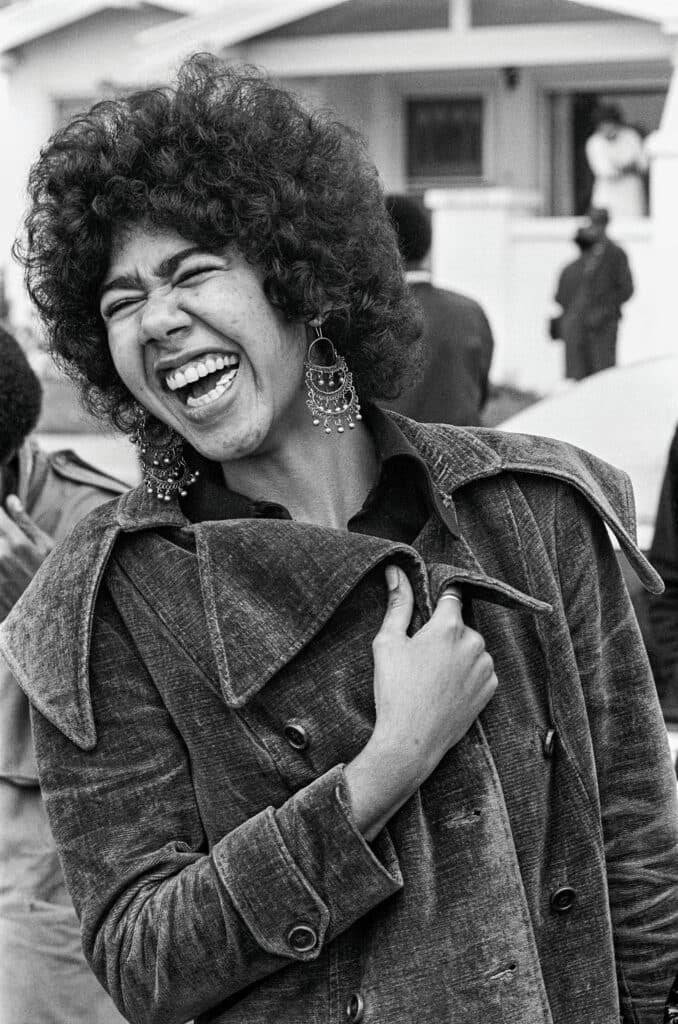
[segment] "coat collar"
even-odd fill
[[[203,597],[222,693],[227,703],[237,707],[274,672],[280,658],[289,660],[332,613],[349,591],[374,567],[390,558],[408,561],[421,615],[426,613],[445,582],[458,581],[479,597],[540,612],[550,610],[547,604],[486,573],[463,538],[456,538],[447,564],[426,566],[413,547],[351,534],[349,544],[342,531],[330,531],[283,521],[235,521],[231,523],[201,524],[195,528]],[[94,608],[100,582],[118,534],[189,525],[177,502],[160,503],[141,486],[93,512],[75,528],[68,541],[55,549],[27,592],[0,628],[0,647],[17,679],[39,711],[74,742],[88,750],[96,744],[96,734],[89,691],[89,651]],[[590,455],[555,442],[485,430],[422,425],[398,416],[396,421],[426,462],[442,506],[453,509],[455,495],[475,480],[509,470],[564,480],[582,492],[616,535],[644,584],[657,591],[662,583],[634,545],[633,506],[627,478]],[[281,611],[270,567],[279,564],[279,529],[295,531],[295,561],[303,570],[298,605],[301,619],[290,624]],[[251,608],[252,590],[262,615],[258,641],[268,653],[260,671],[239,664],[237,644],[220,628],[237,607]],[[250,563],[239,557],[249,537],[251,558],[263,567],[256,587],[251,587],[252,573],[231,573],[225,587],[223,566],[237,547],[240,571]],[[251,592],[239,605],[234,585],[249,582]],[[268,634],[273,638],[273,648],[268,651]],[[64,644],[63,637],[74,637],[74,642]]]

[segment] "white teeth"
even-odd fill
[[[222,376],[212,389],[199,397],[187,396],[186,405],[192,408],[204,406],[209,404],[223,395],[231,385],[237,373],[237,366]]]
[[[228,354],[224,356],[215,353],[192,361],[187,361],[181,368],[168,371],[165,376],[165,384],[171,391],[175,391],[208,375],[222,369],[237,368],[239,364],[239,357],[234,354]]]

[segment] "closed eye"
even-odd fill
[[[101,308],[101,315],[104,320],[108,320],[120,312],[142,301],[142,296],[130,296],[122,297]]]
[[[194,283],[197,278],[224,268],[211,265],[209,266],[203,266],[188,268],[181,271],[175,279],[174,283],[177,287],[185,284]]]

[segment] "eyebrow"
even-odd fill
[[[159,277],[170,277],[186,258],[197,253],[212,254],[211,250],[203,246],[194,245],[181,250],[163,260],[156,268],[155,275]],[[124,290],[135,290],[141,288],[141,279],[136,275],[122,275],[103,283],[99,290],[98,296],[99,302],[108,291],[119,289]]]

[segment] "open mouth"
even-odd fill
[[[164,374],[164,386],[179,397],[184,404],[192,408],[205,406],[218,399],[231,387],[239,369],[240,359],[236,354],[212,353],[190,360],[178,367],[170,370]]]

